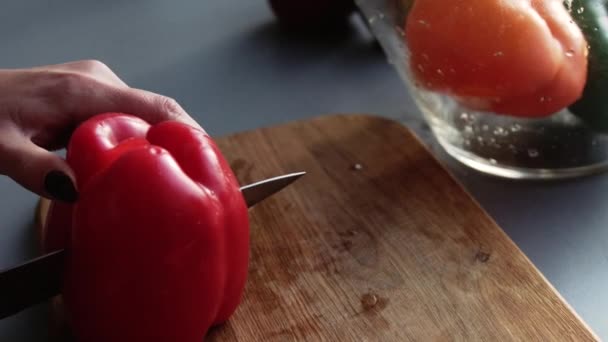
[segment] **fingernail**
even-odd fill
[[[67,202],[74,202],[78,199],[78,194],[74,185],[70,177],[64,173],[60,171],[51,171],[46,175],[44,184],[46,190],[50,195],[59,200]]]

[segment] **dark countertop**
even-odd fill
[[[330,113],[371,113],[396,119],[415,129],[449,168],[590,326],[604,339],[608,339],[608,295],[604,290],[608,285],[608,182],[608,174],[563,182],[516,182],[488,177],[463,167],[444,154],[433,139],[397,75],[362,24],[355,17],[352,30],[339,34],[327,34],[315,39],[285,35],[278,30],[265,0],[251,1],[224,0],[211,2],[188,0],[83,1],[69,0],[45,1],[24,0],[4,4],[0,13],[0,41],[3,46],[0,56],[0,68],[25,67],[91,58],[105,62],[131,86],[147,89],[173,97],[215,136]],[[37,198],[5,177],[0,177],[0,267],[5,268],[37,255],[33,230],[33,215]],[[0,322],[0,341],[45,341],[46,305],[39,305]]]

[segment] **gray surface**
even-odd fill
[[[370,42],[369,34],[359,25],[350,35],[299,40],[279,33],[265,1],[176,1],[160,0],[104,1],[78,0],[38,1],[28,0],[3,4],[0,10],[0,68],[23,67],[87,58],[100,59],[109,65],[130,85],[162,93],[174,97],[213,134],[222,134],[333,112],[368,112],[395,118],[416,129],[433,149],[575,309],[603,339],[608,339],[608,316],[605,309],[608,303],[608,235],[605,223],[608,218],[608,175],[557,183],[519,183],[486,177],[462,167],[446,156],[429,136],[396,74],[386,62],[384,57]],[[0,178],[0,267],[7,267],[36,255],[31,223],[36,197],[20,188],[4,176]],[[45,341],[46,305],[41,305],[0,322],[0,341]]]

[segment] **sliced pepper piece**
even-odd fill
[[[571,12],[574,19],[582,30],[587,40],[589,46],[588,69],[588,79],[584,89],[583,96],[576,102],[569,107],[570,111],[584,120],[592,129],[600,131],[608,131],[608,100],[606,96],[608,88],[608,1],[604,0],[571,0]]]
[[[411,55],[411,69],[415,80],[421,87],[451,95],[472,109],[525,117],[540,117],[552,114],[575,102],[582,94],[587,72],[587,46],[584,36],[560,0],[416,0],[410,10],[405,26],[405,35]]]
[[[63,294],[70,324],[79,341],[201,341],[210,327],[228,320],[239,304],[247,277],[249,250],[249,225],[247,208],[237,181],[228,164],[211,138],[200,130],[181,123],[168,121],[152,126],[136,117],[119,113],[109,113],[94,117],[77,128],[68,144],[66,160],[75,171],[79,193],[79,200],[71,206],[61,205],[51,208],[47,223],[47,249],[66,248],[68,252]]]

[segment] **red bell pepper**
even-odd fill
[[[81,125],[74,132],[67,149],[67,161],[76,174],[79,199],[73,205],[53,203],[47,221],[46,250],[65,248],[68,252],[63,296],[70,324],[79,341],[163,341],[200,342],[210,327],[228,320],[239,304],[247,278],[249,251],[249,225],[247,207],[234,174],[211,138],[201,130],[173,121],[151,125],[133,116],[117,113],[109,113],[94,117]]]
[[[410,66],[415,80],[421,87],[451,95],[464,104],[474,109],[519,116],[538,117],[552,114],[568,106],[581,97],[587,76],[587,43],[583,34],[563,4],[563,0],[414,0],[409,11],[404,31],[408,47],[411,53]]]

